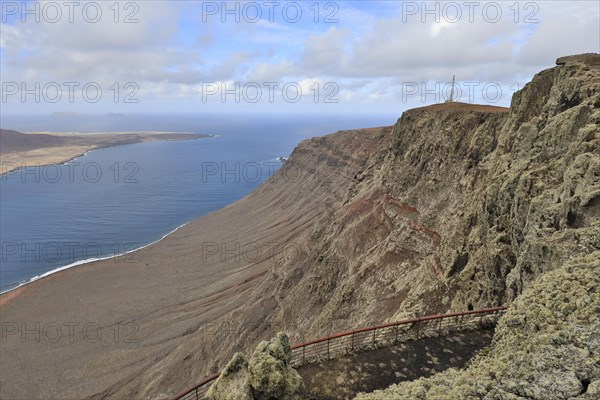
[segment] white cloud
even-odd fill
[[[517,60],[521,64],[536,66],[544,65],[548,59],[553,60],[561,56],[589,52],[600,52],[600,2],[589,2],[563,2],[550,4],[543,4],[540,9],[539,24],[529,39],[523,46]]]
[[[138,82],[141,96],[148,96],[160,103],[161,99],[185,99],[200,95],[202,82],[226,81],[255,82],[300,82],[305,86],[315,82],[337,82],[345,106],[361,109],[363,104],[392,104],[400,98],[402,82],[448,81],[454,73],[459,81],[499,82],[503,85],[523,84],[542,68],[553,66],[555,57],[581,52],[600,51],[600,2],[535,2],[539,7],[534,16],[540,22],[527,24],[522,21],[532,10],[519,3],[518,23],[514,22],[513,2],[502,2],[504,16],[494,24],[482,17],[481,10],[475,13],[475,22],[469,22],[465,12],[457,23],[444,18],[437,23],[430,17],[423,23],[421,15],[408,16],[402,14],[404,2],[338,2],[337,24],[313,23],[311,13],[303,23],[268,22],[223,24],[218,17],[203,22],[196,2],[140,1],[136,24],[114,23],[109,7],[113,2],[102,3],[107,16],[94,25],[79,18],[73,23],[28,23],[12,22],[0,25],[0,46],[2,50],[2,81],[100,82],[107,85],[113,82]],[[329,13],[321,8],[321,20]]]
[[[321,34],[310,35],[305,42],[302,57],[302,65],[310,70],[326,71],[332,66],[338,65],[346,55],[346,42],[351,35],[350,29],[341,29],[333,27]]]
[[[285,59],[275,63],[261,63],[255,66],[248,74],[247,78],[249,81],[260,82],[277,82],[281,80],[285,77],[296,75],[299,71],[298,64],[286,59]]]

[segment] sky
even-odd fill
[[[456,76],[455,101],[508,106],[513,92],[523,87],[539,71],[554,66],[557,56],[600,51],[600,1],[465,1],[445,2],[399,1],[172,1],[70,1],[30,2],[1,0],[0,70],[2,114],[59,113],[63,114],[148,113],[238,113],[399,114],[406,109],[445,101],[450,96],[452,77]]]

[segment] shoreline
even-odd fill
[[[35,276],[24,282],[20,283],[14,287],[0,292],[0,307],[6,304],[26,290],[29,285],[64,271],[96,262],[124,256],[144,249],[160,242],[180,229],[199,218],[203,218],[204,214],[180,225],[168,232],[158,239],[150,242],[139,247],[122,253],[110,255],[104,257],[84,259],[67,264]],[[99,149],[92,149],[61,164],[64,165],[73,160],[83,157],[90,152]],[[220,209],[227,207],[234,203],[229,203]],[[216,137],[220,135],[212,135],[208,137]],[[276,158],[268,161],[278,161]],[[192,141],[197,139],[188,139]]]
[[[73,262],[64,266],[59,267],[29,279],[28,281],[20,283],[19,285],[15,287],[2,292],[0,292],[0,307],[1,307],[20,295],[29,285],[55,275],[63,271],[69,270],[74,268],[88,265],[96,262],[124,256],[144,249],[150,246],[158,243],[177,231],[195,220],[193,219],[182,224],[165,234],[160,238],[137,248],[119,254],[111,255],[104,257],[86,259]]]
[[[0,307],[4,306],[23,292],[32,284],[66,270],[109,259],[124,256],[138,251],[157,243],[161,241],[194,220],[190,220],[178,226],[174,229],[168,232],[158,239],[134,249],[119,254],[115,254],[104,257],[94,258],[76,261],[32,277],[12,288],[0,292]],[[88,149],[84,152],[60,161],[34,165],[33,167],[38,168],[51,165],[65,165],[74,160],[84,157],[89,153],[93,151],[113,147],[144,143],[150,143],[154,141],[142,141],[130,143],[116,143],[104,146],[100,146]],[[163,139],[157,141],[175,141],[196,140],[220,136],[213,134],[192,134],[195,135],[203,135],[199,137],[175,139]],[[0,171],[0,177],[13,173],[17,173],[20,169],[33,166],[31,165],[22,165],[13,169],[5,171]],[[172,134],[175,132],[152,132],[152,134],[163,134],[167,133]],[[191,133],[176,133],[183,135]]]
[[[143,131],[121,132],[106,132],[90,133],[68,132],[36,132],[25,133],[29,135],[43,134],[64,137],[74,136],[81,137],[81,135],[103,135],[103,136],[124,134],[143,135],[140,140],[127,143],[122,143],[118,142],[105,144],[91,144],[82,152],[64,157],[56,161],[47,161],[49,162],[40,161],[29,164],[26,162],[8,162],[9,168],[6,169],[2,168],[4,161],[0,161],[0,177],[27,167],[39,168],[54,165],[63,165],[82,157],[92,151],[97,150],[120,146],[124,146],[132,144],[146,143],[166,141],[181,141],[211,138],[218,136],[214,134],[202,134],[183,132],[157,132]],[[155,138],[161,135],[181,135],[181,138]],[[53,149],[64,150],[65,145],[57,147],[50,147],[46,149]],[[15,153],[8,152],[0,156],[1,157],[11,156]],[[183,135],[193,135],[196,137],[187,138]],[[34,151],[37,149],[33,149],[29,151]]]

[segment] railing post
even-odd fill
[[[198,387],[199,386],[196,386],[195,391],[196,396],[196,400],[199,400]]]
[[[398,340],[399,329],[399,325],[396,325],[395,328],[395,338],[394,342],[396,343]]]
[[[373,329],[373,334],[372,341],[374,345],[375,343],[375,341],[376,329]]]
[[[305,354],[306,346],[304,346],[306,345],[302,346],[302,364],[306,363],[305,362]]]
[[[416,324],[416,328],[417,334],[416,338],[418,339],[420,335],[420,321],[417,321]]]
[[[441,336],[442,325],[442,322],[443,318],[440,318],[439,321],[438,328],[438,332]]]
[[[330,340],[328,337],[327,342],[327,350],[328,360],[330,357]]]
[[[353,332],[351,336],[351,349],[354,350],[354,339],[355,333]]]

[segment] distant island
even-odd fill
[[[452,102],[406,110],[393,126],[346,130],[301,141],[278,170],[251,193],[236,202],[187,223],[158,242],[131,253],[62,270],[0,295],[0,322],[5,330],[0,352],[0,399],[169,399],[186,392],[199,399],[195,388],[220,371],[224,371],[208,390],[208,399],[331,399],[380,400],[399,399],[446,400],[467,399],[599,399],[600,310],[600,186],[600,54],[583,54],[558,59],[555,67],[541,71],[512,97],[510,108]],[[380,357],[365,356],[360,363],[345,356],[326,364],[336,342],[326,339],[344,331],[349,347],[384,343],[369,327],[403,321],[413,332],[429,325],[428,333],[445,331],[441,316],[462,323],[466,314],[507,307],[493,331],[449,340],[423,337]],[[316,345],[323,362],[294,373],[290,344]],[[464,351],[471,340],[480,342],[475,358]],[[397,337],[409,332],[403,328],[384,331]]]
[[[13,130],[0,129],[0,175],[18,168],[34,166],[41,166],[66,162],[82,155],[88,151],[101,148],[137,143],[171,140],[190,140],[214,136],[209,134],[176,133],[172,132],[104,132],[100,133],[42,132],[23,133]]]

